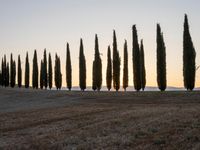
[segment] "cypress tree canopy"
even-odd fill
[[[128,53],[127,42],[125,39],[124,48],[124,60],[123,75],[123,87],[126,92],[126,88],[128,87]]]
[[[22,73],[21,62],[20,55],[18,55],[18,87],[20,88],[22,85]]]
[[[29,79],[30,81],[29,76],[29,71],[30,73],[29,66],[29,60],[28,53],[27,51],[26,57],[25,70],[25,88],[29,88]]]
[[[107,59],[107,65],[106,76],[106,80],[107,88],[110,92],[110,90],[112,86],[112,64],[111,55],[111,51],[110,46],[108,46]]]
[[[133,53],[132,51],[133,58],[132,56],[133,60],[133,75],[134,87],[136,91],[140,91],[141,87],[141,82],[140,67],[140,57],[139,48],[138,39],[136,25],[133,25],[132,29],[133,43],[132,42],[133,46]]]
[[[48,77],[49,87],[51,90],[52,86],[52,72],[53,74],[52,67],[52,62],[51,55],[49,52],[49,59],[48,57],[49,61],[48,59],[48,66],[49,64],[48,69]]]
[[[144,51],[143,40],[141,40],[140,53],[140,62],[141,76],[141,87],[143,91],[144,91],[146,84],[146,75],[145,66]]]
[[[195,49],[193,45],[192,39],[190,34],[188,20],[186,13],[185,15],[184,27],[183,40],[183,69],[184,87],[188,90],[193,90],[193,89],[195,86],[196,66],[195,62],[196,56],[196,54]]]
[[[160,25],[158,23],[157,26],[157,79],[158,87],[161,91],[165,91],[167,85],[166,74],[166,50],[164,41],[163,34],[161,31]]]
[[[84,54],[83,42],[81,38],[80,42],[80,46],[79,59],[79,82],[80,88],[83,92],[86,88],[86,62]]]
[[[32,87],[37,89],[38,87],[38,67],[37,56],[37,52],[35,49],[34,54],[33,61],[33,65],[32,80]]]
[[[70,91],[72,87],[72,70],[71,63],[70,50],[68,42],[67,44],[67,54],[66,59],[67,57],[66,62],[66,77],[67,87]]]
[[[46,90],[48,86],[48,82],[47,78],[48,80],[47,69],[47,60],[46,49],[44,49],[44,56],[43,61],[44,65],[43,63],[44,67],[43,65],[44,69],[43,67],[43,72],[44,84]]]

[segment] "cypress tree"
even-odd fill
[[[40,88],[43,89],[44,83],[44,64],[43,60],[41,60],[40,73]]]
[[[113,32],[113,86],[116,91],[118,91],[120,87],[120,60],[119,53],[117,47],[117,42],[115,30]]]
[[[144,51],[143,40],[141,40],[140,51],[140,62],[141,76],[141,87],[143,91],[144,91],[146,84],[146,75],[145,64],[144,55]]]
[[[111,51],[110,46],[108,46],[107,59],[107,63],[106,78],[106,83],[108,91],[110,91],[112,86],[112,64],[111,55]]]
[[[157,79],[158,87],[161,91],[165,91],[167,85],[166,76],[166,50],[164,41],[163,34],[161,31],[160,25],[158,23],[157,26]]]
[[[29,72],[30,74],[30,70],[29,66],[30,68],[29,64],[29,60],[28,53],[27,51],[26,57],[25,70],[25,88],[29,88],[29,83],[30,77]]]
[[[140,67],[140,57],[139,48],[138,39],[136,25],[133,25],[132,29],[133,43],[132,42],[133,46],[133,50],[132,48],[133,52],[132,51],[133,59],[133,75],[134,87],[136,91],[140,91],[141,87],[141,82]]]
[[[67,87],[69,90],[70,91],[72,87],[72,69],[71,65],[70,50],[68,42],[67,44],[67,54],[66,59],[67,57],[66,62],[66,77]]]
[[[0,84],[2,87],[2,70],[0,70]]]
[[[2,57],[1,68],[1,84],[3,87],[4,83],[4,61]]]
[[[21,88],[22,84],[22,73],[21,62],[20,55],[18,55],[18,87]]]
[[[61,89],[62,83],[62,77],[60,65],[60,59],[57,55],[56,53],[55,64],[55,70],[54,68],[55,72],[55,85],[58,91],[58,89]]]
[[[93,64],[92,77],[93,77],[92,84],[92,88],[94,91],[98,88],[97,87],[96,84],[97,86],[96,81],[96,67],[95,63],[96,64],[94,59]]]
[[[127,42],[125,39],[124,48],[124,61],[123,76],[123,87],[126,92],[126,88],[128,87],[128,53]]]
[[[34,54],[33,61],[33,65],[32,80],[32,87],[38,89],[38,67],[37,56],[37,52],[35,49]]]
[[[7,80],[6,75],[6,68],[7,70],[6,61],[6,56],[5,54],[3,59],[2,57],[2,85],[6,87],[6,78]]]
[[[193,90],[193,89],[195,86],[196,66],[195,62],[196,56],[195,48],[194,48],[192,40],[189,29],[189,25],[187,15],[185,14],[184,26],[183,41],[183,69],[184,87],[188,90]]]
[[[99,91],[100,91],[102,83],[102,62],[100,56],[99,49],[98,38],[96,33],[95,38],[95,57],[93,63],[93,90],[97,90],[96,89]]]
[[[80,45],[79,60],[79,82],[80,88],[83,92],[86,88],[86,62],[84,54],[84,50],[83,43],[82,39],[80,39]]]
[[[5,87],[7,87],[9,86],[10,79],[9,76],[10,78],[9,69],[9,63],[7,63],[6,68],[6,76],[5,77],[6,79],[5,82],[6,80]]]
[[[49,56],[48,60],[49,58],[48,63],[48,77],[49,87],[51,90],[52,86],[52,62],[51,55],[49,52]]]
[[[43,60],[44,66],[44,76],[43,74],[44,80],[44,84],[46,90],[48,86],[48,84],[47,77],[48,79],[47,72],[47,61],[46,48],[44,51],[44,56]]]
[[[10,63],[10,85],[13,89],[15,85],[16,75],[16,65],[14,60],[13,62],[13,56],[11,52]]]

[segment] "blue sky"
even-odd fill
[[[25,59],[25,51],[29,52],[31,64],[34,49],[37,49],[39,61],[42,57],[44,48],[51,52],[53,59],[56,51],[60,55],[63,66],[62,70],[64,75],[65,51],[66,42],[70,42],[71,56],[73,66],[73,84],[78,86],[78,65],[79,43],[81,37],[83,38],[85,55],[87,60],[87,84],[91,85],[92,64],[94,52],[94,37],[97,32],[99,39],[100,50],[102,54],[103,66],[103,83],[105,86],[105,74],[106,66],[107,46],[112,44],[112,32],[114,28],[117,34],[118,48],[123,59],[123,49],[124,39],[128,39],[129,61],[129,84],[133,85],[132,76],[132,62],[131,25],[136,24],[137,26],[139,39],[143,39],[145,48],[145,56],[147,76],[147,85],[156,87],[156,23],[160,23],[165,38],[167,58],[167,77],[169,86],[183,86],[182,77],[182,38],[184,13],[188,13],[191,34],[197,54],[197,65],[200,65],[200,57],[199,53],[200,45],[200,21],[199,17],[200,13],[200,0],[151,0],[55,0],[0,0],[0,56],[6,53],[8,58],[12,51],[16,60],[19,53],[24,61]],[[200,71],[198,71],[196,85],[200,87]],[[65,85],[65,76],[63,76],[63,85]],[[122,60],[121,69],[122,71],[123,62]]]

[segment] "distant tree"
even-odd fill
[[[29,66],[30,68],[29,64],[29,60],[28,53],[27,51],[26,57],[25,70],[25,88],[29,88],[29,83],[30,77],[29,72],[30,74],[30,70]]]
[[[93,64],[93,87],[92,85],[93,89],[94,90],[98,89],[96,90],[100,91],[102,83],[102,63],[99,51],[99,47],[97,33],[95,36],[95,54]]]
[[[124,48],[124,61],[123,76],[123,87],[126,92],[126,88],[128,87],[128,53],[127,42],[125,39]]]
[[[44,83],[44,64],[43,60],[41,60],[40,71],[40,88],[43,89]]]
[[[133,47],[132,51],[133,49],[132,55],[133,53],[133,75],[134,87],[136,91],[140,91],[141,87],[141,82],[140,67],[140,55],[139,48],[138,39],[136,25],[133,25],[132,29],[133,41]]]
[[[20,55],[18,55],[18,87],[21,88],[22,84],[22,73],[21,62]]]
[[[5,79],[6,83],[5,81],[5,87],[8,87],[9,85],[10,80],[9,76],[10,78],[9,69],[9,63],[7,63],[6,68],[6,77],[5,75],[6,81]]]
[[[143,40],[141,40],[140,51],[140,64],[141,74],[140,72],[141,76],[141,87],[143,91],[144,91],[146,84],[146,73],[145,66],[144,51]]]
[[[2,70],[0,70],[0,84],[2,87]]]
[[[86,88],[86,62],[84,54],[83,42],[81,38],[80,42],[80,46],[79,59],[79,82],[80,88],[83,92]]]
[[[2,86],[5,86],[6,88],[6,78],[7,80],[6,75],[6,71],[7,73],[6,68],[7,70],[6,61],[6,56],[5,54],[3,59],[2,57]]]
[[[183,69],[184,87],[188,90],[193,90],[195,86],[196,67],[195,58],[196,60],[196,55],[195,48],[194,48],[192,40],[189,29],[189,25],[187,15],[185,14],[184,28],[183,39]]]
[[[66,77],[67,87],[69,90],[70,91],[72,87],[72,68],[71,64],[70,51],[69,45],[67,42],[67,51],[66,49],[67,53],[66,59],[67,57],[66,62]]]
[[[117,47],[117,42],[115,30],[113,32],[113,86],[116,91],[118,91],[120,88],[120,58],[119,53]]]
[[[47,68],[47,61],[46,48],[44,51],[44,56],[43,60],[44,66],[43,65],[44,69],[43,67],[44,73],[43,77],[44,79],[44,86],[46,90],[48,86],[48,81]]]
[[[49,87],[51,90],[52,86],[52,71],[53,73],[52,68],[52,62],[51,55],[49,52],[49,56],[48,60],[49,58],[48,63],[48,77]]]
[[[1,86],[5,85],[4,84],[4,61],[2,57],[1,68]]]
[[[38,67],[37,56],[37,52],[35,49],[34,54],[33,61],[33,65],[32,80],[32,87],[38,89]]]
[[[167,85],[166,76],[166,50],[164,41],[163,34],[161,31],[160,25],[158,23],[157,26],[157,79],[158,87],[161,91],[165,91]]]
[[[16,75],[16,65],[14,59],[13,61],[13,56],[11,52],[10,63],[10,85],[13,89],[15,85]]]
[[[62,76],[61,72],[60,59],[57,55],[56,53],[55,64],[55,70],[54,68],[55,72],[55,85],[58,91],[58,89],[61,89],[62,83]]]
[[[106,78],[106,82],[108,91],[110,91],[112,86],[112,64],[111,55],[111,51],[110,46],[108,46],[107,59],[107,63]]]

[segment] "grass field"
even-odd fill
[[[6,89],[0,88],[0,149],[78,149],[150,149],[154,150],[159,149],[192,149],[196,150],[200,149],[200,92],[141,92],[81,92],[55,91],[15,89]]]

